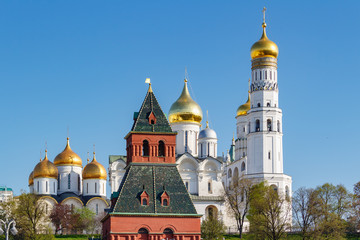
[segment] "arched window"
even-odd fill
[[[46,181],[46,192],[48,192],[48,181]]]
[[[162,232],[165,234],[173,234],[173,230],[169,228],[167,228]]]
[[[270,161],[271,157],[271,151],[269,151],[268,154],[268,158]]]
[[[208,193],[210,193],[211,195],[212,191],[212,185],[210,180],[208,183]]]
[[[37,181],[37,192],[39,192],[39,181]]]
[[[98,214],[98,204],[96,204],[96,212],[95,210],[97,216]]]
[[[207,156],[210,156],[210,143],[208,143]]]
[[[278,119],[277,124],[277,131],[280,132],[280,121]]]
[[[185,152],[188,152],[188,131],[185,131]]]
[[[217,214],[218,212],[216,207],[211,205],[212,206],[208,206],[205,211],[206,217],[209,219],[217,219]]]
[[[250,133],[251,127],[250,129],[251,125],[249,121],[248,128],[248,133]]]
[[[53,182],[53,192],[55,192],[55,182]]]
[[[145,205],[143,206],[148,205],[147,200],[146,198],[143,198],[142,203],[142,205]]]
[[[267,129],[268,131],[272,131],[272,124],[271,119],[268,119],[267,122]]]
[[[89,191],[89,183],[87,183],[87,194]]]
[[[270,73],[270,80],[272,80],[272,71],[268,72]]]
[[[185,185],[187,190],[189,191],[189,182],[187,181],[186,180]]]
[[[267,71],[265,71],[265,79],[267,79]]]
[[[270,107],[270,103],[268,101],[267,106],[268,107]]]
[[[255,70],[255,80],[257,80],[257,72]]]
[[[78,175],[78,191],[80,191],[81,183],[80,179],[80,175]]]
[[[146,140],[143,141],[142,154],[144,156],[149,156],[149,142]]]
[[[260,81],[262,78],[262,71],[260,71]]]
[[[233,175],[233,180],[234,184],[237,184],[239,180],[239,171],[237,167],[235,167]]]
[[[242,162],[241,166],[241,170],[242,172],[245,171],[245,162]]]
[[[143,228],[142,228],[138,230],[138,233],[141,234],[148,234],[149,233],[147,229]]]
[[[259,103],[258,102],[257,107],[260,107],[262,105]]]
[[[95,193],[97,193],[97,183],[95,181]]]
[[[165,145],[163,141],[159,141],[158,152],[158,156],[162,156],[161,157],[165,156]]]
[[[62,175],[58,174],[58,191],[60,188],[60,180],[61,176]]]
[[[257,133],[258,132],[260,131],[260,121],[258,118],[256,121],[256,129],[255,127]]]
[[[288,199],[290,197],[289,192],[289,188],[287,185],[285,188],[285,195]]]
[[[245,157],[245,152],[243,152],[243,157]]]
[[[69,173],[68,175],[68,189],[72,188],[71,187],[71,177]]]
[[[274,184],[271,185],[271,186],[276,193],[278,191],[278,187]]]
[[[169,200],[165,199],[163,201],[163,206],[168,206],[168,201]]]
[[[232,170],[230,168],[228,171],[228,178],[231,178],[232,176]]]

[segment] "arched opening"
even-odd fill
[[[270,103],[268,101],[267,106],[268,107],[270,107]]]
[[[149,142],[146,140],[144,140],[143,143],[142,152],[142,156],[149,156]]]
[[[136,239],[143,240],[148,240],[148,236],[149,232],[146,228],[140,228],[138,231],[138,238]]]
[[[238,184],[237,183],[239,179],[239,171],[237,167],[234,169],[233,180],[234,184]]]
[[[271,187],[277,194],[278,191],[278,187],[274,184],[272,184]]]
[[[163,201],[163,206],[168,206],[168,201],[169,200],[165,199]]]
[[[218,211],[216,207],[211,205],[212,206],[208,206],[205,211],[206,218],[211,219],[217,219]]]
[[[255,127],[257,133],[258,132],[260,131],[260,121],[258,118],[256,121],[256,129]]]
[[[174,239],[173,233],[174,234],[173,230],[169,228],[165,228],[167,229],[164,229],[163,234],[164,234],[163,239],[167,239],[171,240],[169,239]]]
[[[163,157],[165,156],[165,145],[163,141],[159,141],[158,150],[158,156]]]
[[[262,105],[259,103],[258,102],[257,107],[260,107]]]
[[[230,168],[228,171],[228,178],[231,178],[232,176],[232,170]]]
[[[267,129],[268,131],[272,131],[272,123],[271,119],[268,119],[267,122]]]
[[[280,132],[280,121],[278,119],[277,124],[277,131]]]
[[[285,188],[285,194],[286,198],[289,198],[290,197],[289,188],[287,185]]]
[[[68,189],[70,189],[71,185],[71,177],[69,173],[68,175]]]
[[[245,171],[245,162],[242,162],[241,167],[241,172]]]
[[[146,206],[147,204],[148,206],[147,199],[145,198],[143,198],[142,203],[142,205]]]

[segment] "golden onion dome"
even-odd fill
[[[61,165],[67,165],[78,166],[82,167],[82,161],[80,157],[74,152],[72,150],[70,147],[69,142],[69,138],[67,138],[67,144],[64,150],[54,158],[54,163],[56,166]]]
[[[33,171],[32,171],[29,176],[28,180],[29,186],[33,185],[34,181]]]
[[[50,162],[47,157],[47,150],[45,150],[45,156],[43,160],[38,163],[35,167],[33,171],[33,178],[53,178],[57,179],[58,175],[58,170],[54,163]],[[30,184],[30,180],[29,178],[29,182]]]
[[[247,113],[250,109],[251,108],[250,103],[250,91],[248,94],[248,99],[246,103],[238,107],[237,111],[237,115],[235,116],[242,116],[247,114]]]
[[[95,155],[95,151],[94,154],[94,156],[92,161],[85,166],[82,173],[82,177],[84,180],[87,179],[101,179],[106,180],[107,178],[107,174],[106,170],[103,165],[96,161]]]
[[[171,123],[182,122],[193,122],[198,123],[200,124],[203,116],[202,111],[200,107],[191,97],[188,90],[187,84],[187,80],[185,78],[184,83],[184,87],[182,92],[179,98],[172,105],[169,112],[169,122]]]
[[[263,29],[263,33],[261,39],[256,42],[252,45],[251,50],[251,58],[254,59],[264,57],[270,57],[277,58],[279,51],[277,45],[273,42],[267,38],[266,31],[266,24],[265,21],[262,25]]]

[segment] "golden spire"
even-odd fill
[[[145,83],[148,83],[149,85],[148,92],[154,92],[152,90],[150,78],[146,78]]]
[[[43,161],[48,160],[47,153],[47,149],[45,149],[45,156]]]
[[[263,32],[261,37],[260,40],[254,43],[251,48],[251,57],[252,59],[264,57],[270,57],[277,58],[279,50],[276,44],[270,40],[268,38],[266,34],[266,27],[267,25],[265,21],[265,14],[266,8],[264,7],[262,11],[263,13],[263,22],[262,24]]]
[[[88,157],[87,158],[87,163],[89,163],[89,152],[87,152]]]

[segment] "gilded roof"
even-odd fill
[[[67,138],[67,144],[65,148],[61,153],[56,156],[54,160],[54,164],[58,166],[59,165],[67,165],[78,166],[82,167],[82,161],[80,157],[74,152],[72,150],[70,147],[69,142],[69,138]]]
[[[195,122],[200,124],[203,116],[202,111],[199,105],[192,99],[188,90],[187,84],[187,80],[185,79],[184,87],[182,92],[180,96],[172,105],[169,112],[169,122],[171,123],[182,122]]]
[[[84,167],[82,174],[83,179],[101,179],[106,180],[107,178],[107,173],[103,165],[98,162],[97,161],[95,157],[95,151],[94,154],[93,160]]]
[[[38,163],[35,167],[33,171],[33,178],[53,178],[57,179],[58,175],[58,170],[54,163],[50,162],[47,157],[47,151],[45,151],[45,156],[43,160]]]

